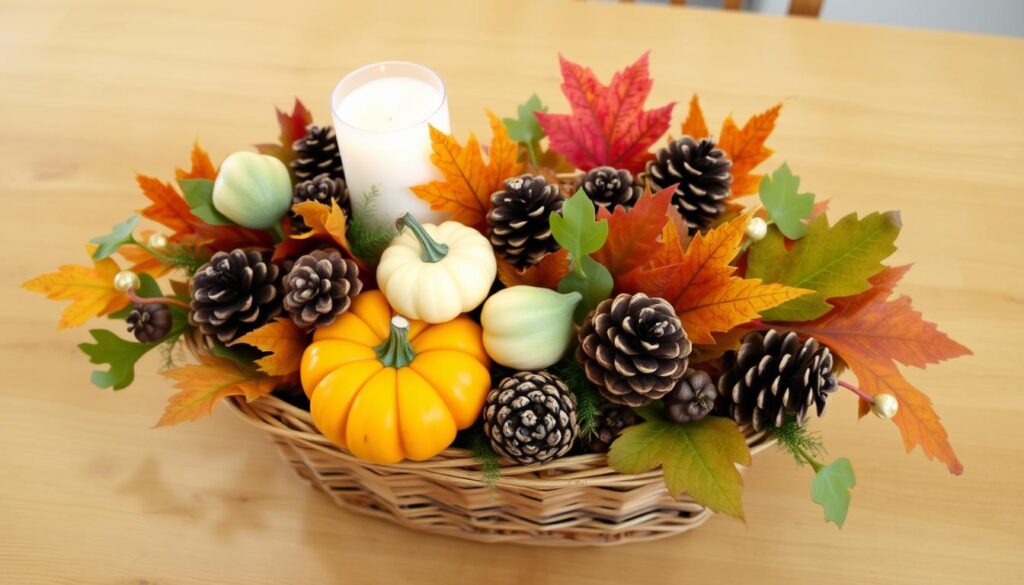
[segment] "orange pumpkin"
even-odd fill
[[[317,330],[311,344],[304,352],[300,371],[302,385],[310,401],[313,421],[324,436],[360,458],[379,463],[395,463],[404,459],[427,460],[453,443],[457,430],[468,428],[478,419],[490,386],[489,359],[484,351],[480,326],[465,315],[444,323],[433,325],[396,316],[380,291],[366,291],[356,297],[351,308],[329,326]]]

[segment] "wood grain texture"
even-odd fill
[[[1024,456],[1024,397],[1019,354],[1024,328],[1024,108],[1024,42],[1012,39],[852,25],[660,6],[526,0],[321,2],[61,0],[1,0],[0,7],[0,195],[4,287],[0,288],[4,382],[0,398],[0,583],[138,584],[449,583],[529,584],[714,583],[1011,583],[1024,581]],[[540,550],[480,545],[420,534],[342,512],[290,474],[265,438],[222,409],[210,419],[172,429],[150,430],[172,389],[154,371],[160,356],[150,356],[134,387],[116,394],[89,386],[89,366],[75,347],[87,331],[54,332],[60,308],[15,286],[38,272],[85,259],[80,245],[144,204],[131,178],[135,170],[169,177],[196,137],[217,157],[277,135],[272,109],[302,95],[320,121],[327,121],[327,94],[346,70],[375,59],[412,59],[437,69],[448,83],[454,132],[486,132],[485,107],[506,116],[534,90],[558,112],[568,109],[558,90],[557,51],[608,76],[650,47],[655,81],[651,104],[687,100],[698,89],[712,129],[731,111],[742,119],[781,99],[786,104],[770,144],[778,153],[766,168],[787,160],[809,190],[832,199],[833,214],[900,207],[906,225],[895,262],[917,262],[901,290],[913,296],[919,309],[978,355],[909,374],[933,398],[967,471],[958,479],[917,453],[904,455],[896,428],[870,417],[857,422],[854,396],[837,394],[825,419],[815,422],[834,456],[849,456],[859,474],[851,513],[842,532],[823,523],[821,510],[809,501],[810,474],[780,453],[762,454],[746,478],[747,525],[721,516],[683,537],[607,550]],[[677,108],[673,132],[677,133],[685,106]]]

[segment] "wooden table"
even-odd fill
[[[271,2],[3,0],[0,10],[0,247],[3,251],[2,364],[6,382],[0,397],[0,583],[136,584],[377,583],[589,584],[662,583],[1007,583],[1024,581],[1024,457],[1024,417],[1020,349],[1024,315],[1024,41],[663,7],[551,1]],[[284,467],[268,440],[223,409],[210,419],[166,430],[151,430],[171,387],[155,373],[158,355],[146,362],[134,387],[118,394],[89,386],[90,366],[75,347],[86,331],[54,332],[59,307],[15,287],[19,282],[59,264],[84,261],[81,245],[144,203],[131,178],[134,170],[167,177],[197,136],[216,158],[277,135],[272,108],[301,95],[325,123],[327,95],[343,73],[370,60],[411,59],[435,67],[448,82],[454,133],[486,132],[485,106],[505,116],[535,90],[558,112],[568,108],[558,90],[558,51],[607,75],[649,48],[655,82],[651,104],[686,100],[698,89],[713,126],[731,111],[743,118],[781,99],[786,103],[771,143],[778,153],[766,168],[787,160],[810,190],[832,199],[832,215],[900,207],[906,224],[895,261],[918,263],[902,288],[923,312],[978,355],[910,375],[933,398],[967,470],[959,479],[917,452],[905,455],[896,428],[871,417],[857,423],[853,395],[837,394],[826,419],[816,423],[833,455],[851,457],[859,480],[847,526],[838,532],[808,498],[810,473],[774,450],[756,460],[744,492],[748,525],[722,516],[682,538],[610,549],[566,550],[487,546],[420,534],[337,510]]]

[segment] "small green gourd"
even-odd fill
[[[268,229],[278,224],[290,208],[292,199],[292,185],[287,167],[278,159],[272,156],[243,151],[234,153],[227,157],[220,168],[213,188],[212,201],[216,210],[236,224],[253,229]]]
[[[573,317],[575,309],[583,297],[579,292],[560,293],[551,289],[520,285],[501,290],[489,298],[484,304],[481,315],[484,348],[494,361],[504,366],[520,370],[539,370],[552,365],[559,361],[567,350],[575,332]]]

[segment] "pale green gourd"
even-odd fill
[[[277,225],[290,208],[292,199],[292,185],[287,167],[278,159],[272,156],[243,151],[231,154],[223,163],[219,171],[213,188],[212,201],[216,210],[236,224],[253,229],[267,229]]]
[[[514,286],[497,292],[484,303],[481,315],[484,348],[494,361],[504,366],[521,370],[539,370],[552,365],[559,361],[565,353],[575,333],[573,314],[582,297],[579,292],[561,293],[550,289],[528,286]]]

